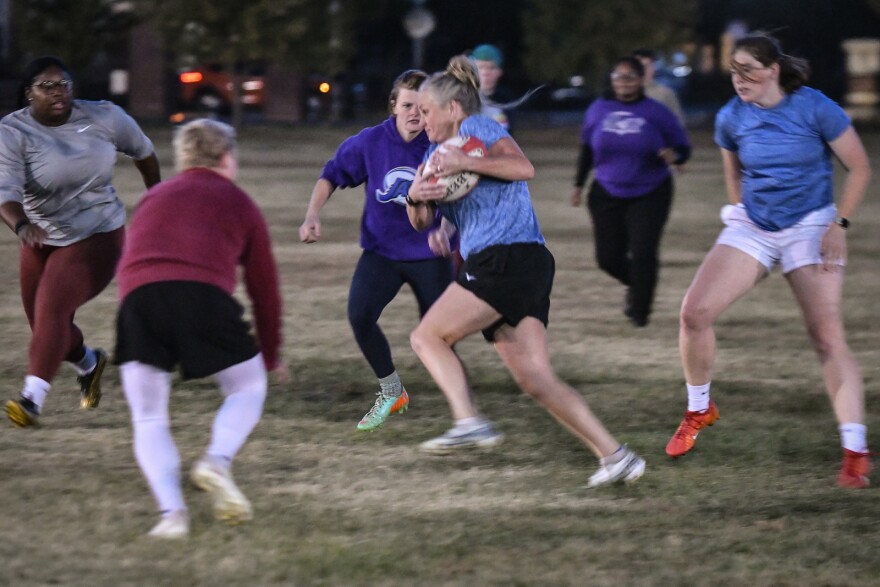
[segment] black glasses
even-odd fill
[[[65,91],[71,91],[73,86],[73,81],[68,79],[65,79],[57,81],[48,81],[48,80],[32,84],[32,86],[40,89],[45,92],[49,92],[58,87]]]

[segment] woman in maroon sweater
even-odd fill
[[[117,277],[121,302],[117,325],[116,363],[120,365],[122,384],[132,412],[135,455],[163,515],[149,535],[160,538],[182,538],[189,534],[189,520],[180,484],[180,459],[170,432],[168,410],[171,373],[178,364],[184,379],[214,376],[225,398],[213,424],[211,441],[204,456],[194,464],[190,476],[196,486],[212,493],[216,518],[232,523],[248,521],[252,514],[250,503],[236,486],[230,471],[231,462],[261,417],[267,386],[267,369],[276,371],[284,381],[288,373],[278,354],[281,340],[281,304],[277,273],[267,226],[255,202],[233,183],[237,172],[235,131],[227,125],[209,120],[197,120],[180,128],[174,140],[176,164],[182,173],[146,192],[133,215]],[[251,335],[241,307],[233,296],[239,265],[253,309],[257,341]]]

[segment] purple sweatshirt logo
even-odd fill
[[[646,121],[644,118],[635,116],[633,113],[625,111],[610,112],[603,121],[602,131],[620,135],[633,134],[639,134]]]
[[[383,180],[383,190],[376,190],[376,199],[381,203],[394,203],[404,206],[406,205],[405,199],[415,176],[416,170],[409,167],[396,167],[386,173]]]

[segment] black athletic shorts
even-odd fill
[[[187,379],[206,377],[252,358],[259,353],[259,348],[250,332],[250,325],[243,318],[244,309],[235,298],[216,286],[200,282],[182,281],[166,281],[147,284],[136,289],[124,299],[117,318],[117,340],[113,362],[118,365],[135,360],[171,372],[179,364],[182,378]]]
[[[555,262],[553,256],[543,244],[531,243],[518,243],[509,245],[495,245],[469,256],[461,267],[457,281],[462,286],[487,303],[503,317],[482,332],[488,342],[494,342],[495,333],[504,323],[516,327],[521,320],[528,316],[539,319],[546,327],[549,319],[550,295],[555,272]]]

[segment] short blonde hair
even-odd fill
[[[236,135],[234,128],[227,124],[209,119],[197,119],[182,126],[177,129],[173,141],[176,169],[180,171],[196,167],[214,168],[219,166],[223,156],[227,153],[234,153],[237,147]]]

